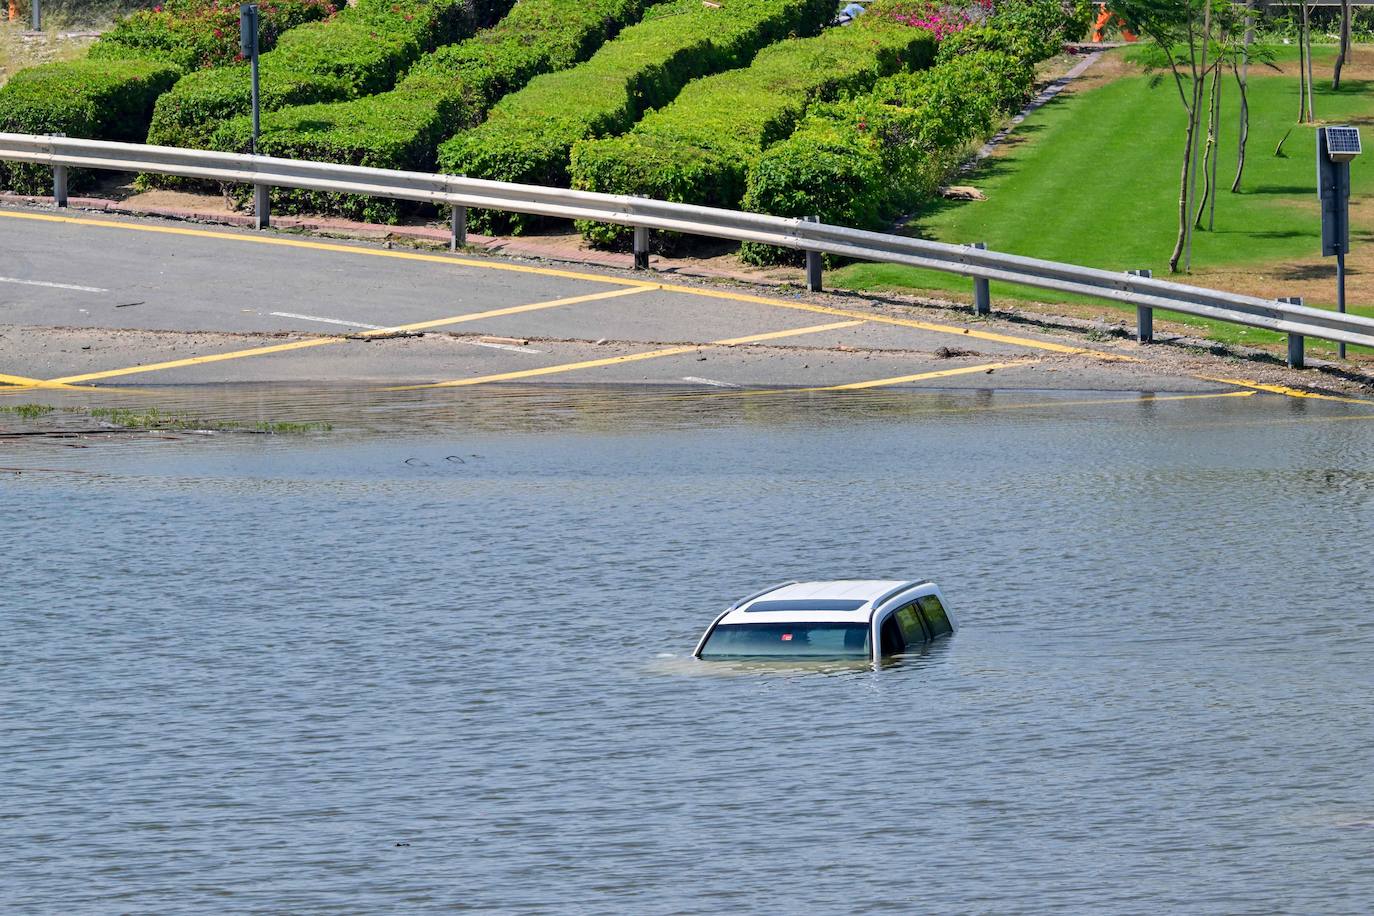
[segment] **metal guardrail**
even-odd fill
[[[989,312],[988,281],[999,281],[1136,305],[1139,340],[1153,340],[1153,310],[1160,309],[1288,334],[1290,366],[1301,367],[1305,336],[1374,347],[1374,319],[1155,279],[1146,272],[1120,273],[986,250],[980,246],[962,246],[824,224],[820,222],[624,196],[441,175],[228,153],[38,135],[0,133],[0,160],[48,165],[54,173],[54,197],[59,207],[67,204],[67,168],[76,168],[154,173],[255,186],[258,227],[269,224],[267,188],[280,187],[409,200],[452,207],[452,248],[465,244],[467,207],[612,223],[634,228],[635,267],[648,267],[648,231],[657,230],[771,245],[806,252],[809,287],[820,290],[822,254],[919,267],[973,278],[976,313]]]

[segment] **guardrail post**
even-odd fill
[[[1305,340],[1303,335],[1289,332],[1287,336],[1287,365],[1291,368],[1300,369],[1305,367]],[[1286,304],[1302,306],[1304,302],[1303,297],[1280,297],[1277,301]]]
[[[1137,305],[1137,340],[1141,343],[1153,342],[1153,308],[1149,306]],[[1127,275],[1145,278],[1152,278],[1152,271],[1147,269],[1129,270]]]
[[[646,270],[649,266],[649,239],[647,227],[635,226],[633,232],[634,270]]]
[[[31,7],[31,21],[32,31],[37,32],[42,31],[41,0],[32,0]]]
[[[990,315],[990,287],[989,282],[986,278],[977,277],[973,278],[973,302],[975,315],[981,316]],[[986,243],[982,242],[971,243],[970,247],[980,250],[986,250]]]
[[[456,251],[467,244],[467,207],[455,204],[451,208],[451,228],[450,251]]]
[[[55,206],[65,209],[68,205],[68,168],[64,165],[54,165],[52,169],[53,175],[53,194]],[[66,135],[61,133],[52,135],[56,137],[62,137]]]
[[[806,265],[807,287],[811,292],[821,292],[823,288],[822,276],[823,272],[823,258],[820,252],[807,251],[805,258]],[[803,217],[803,222],[819,223],[821,218],[817,215]]]
[[[254,184],[254,200],[255,228],[261,230],[270,227],[270,187],[266,185]]]

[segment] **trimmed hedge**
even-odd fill
[[[747,64],[760,49],[796,31],[813,35],[833,16],[836,0],[727,0],[714,8],[695,0],[680,1],[653,9],[643,22],[625,30],[584,63],[566,71],[536,77],[528,86],[496,103],[485,123],[452,137],[439,148],[439,168],[446,173],[513,182],[564,187],[569,185],[568,163],[573,144],[582,139],[617,135],[629,129],[646,111],[669,103],[692,78]],[[520,231],[539,218],[491,211],[476,211],[469,215],[478,231]]]
[[[140,142],[142,125],[146,124],[156,98],[174,84],[181,71],[171,63],[143,60],[80,60],[47,64],[19,71],[0,90],[0,132],[44,134],[62,133],[68,136]],[[51,192],[51,169],[43,165],[0,162],[0,186],[24,194],[47,194]],[[88,173],[75,171],[69,175],[69,186],[79,187],[89,179]]]
[[[260,108],[265,112],[294,106],[343,100],[385,91],[393,86],[398,76],[424,53],[474,32],[507,11],[514,0],[361,0],[329,21],[300,28],[283,37],[274,50],[260,58]],[[251,112],[251,79],[247,65],[189,74],[158,102],[148,134],[149,143],[196,148],[211,148],[214,131],[224,121]]]
[[[809,105],[868,88],[883,75],[929,66],[937,47],[931,33],[866,15],[852,26],[828,30],[819,37],[786,41],[761,51],[751,66],[698,80],[688,85],[675,102],[646,116],[631,132],[619,138],[580,141],[573,148],[571,166],[573,188],[648,196],[656,199],[735,208],[744,196],[746,173],[766,148],[790,135]],[[618,245],[629,241],[628,228],[581,222],[583,235],[597,245]],[[654,236],[660,245],[670,245],[671,235],[661,232]]]
[[[970,143],[980,140],[1029,98],[1034,78],[1033,65],[1000,52],[979,51],[952,58],[923,73],[898,75],[879,82],[873,92],[853,100],[817,107],[792,137],[767,149],[750,171],[743,208],[788,217],[819,216],[824,223],[883,230],[902,211],[930,198],[948,173],[965,159]],[[747,242],[741,248],[742,259],[757,264],[800,261],[799,253]]]
[[[565,69],[586,58],[624,26],[637,21],[654,0],[521,0],[501,22],[461,43],[442,48],[420,60],[392,91],[339,103],[309,105],[275,111],[263,117],[260,150],[269,155],[396,169],[435,170],[439,142],[459,129],[476,124],[501,96],[522,86],[537,74]],[[275,189],[272,204],[282,212],[331,212],[376,221],[395,221],[400,211],[397,201]],[[239,118],[220,126],[212,140],[213,148],[234,151],[248,150],[251,132],[249,118]]]
[[[86,59],[46,64],[18,72],[0,91],[0,129],[23,133],[61,133],[74,137],[142,142],[157,98],[170,89],[187,69],[232,60],[238,51],[238,6],[221,0],[171,0],[155,11],[140,11],[124,19],[92,46]],[[270,0],[261,5],[264,44],[269,44],[293,25],[332,14],[334,8],[323,0]],[[25,193],[48,193],[51,178],[42,167],[0,164],[0,185]],[[68,186],[75,190],[90,182],[90,172],[72,171]]]
[[[185,71],[228,65],[240,58],[239,5],[238,0],[166,0],[153,10],[141,10],[121,19],[91,47],[89,59],[144,59],[166,61]],[[260,43],[263,50],[271,49],[283,33],[305,23],[326,18],[334,13],[334,6],[326,0],[259,0],[261,23]]]

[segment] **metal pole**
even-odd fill
[[[646,270],[649,266],[649,244],[647,227],[633,227],[634,270]]]
[[[31,30],[36,32],[41,31],[41,0],[31,0]]]
[[[55,165],[52,170],[53,174],[54,202],[57,207],[65,209],[68,205],[68,173],[66,165]]]
[[[1301,369],[1305,367],[1305,340],[1303,335],[1289,332],[1287,336],[1287,364],[1290,368]],[[1303,297],[1280,297],[1277,301],[1286,304],[1302,306],[1304,302]]]
[[[823,266],[823,258],[820,252],[807,251],[805,259],[806,265],[807,287],[810,292],[821,292],[823,288],[822,278]],[[818,215],[803,217],[804,222],[820,223],[820,219]]]
[[[55,205],[59,208],[66,208],[68,204],[68,168],[64,165],[54,165],[52,169],[53,175],[53,195]],[[53,137],[65,137],[65,133],[55,133]]]
[[[990,287],[989,282],[986,278],[976,277],[973,280],[973,287],[974,309],[975,315],[981,316],[990,315]],[[969,246],[975,249],[986,250],[986,242],[977,242]]]
[[[1346,310],[1345,256],[1343,249],[1338,249],[1336,256],[1338,293],[1337,300],[1338,311],[1343,314]],[[1346,359],[1346,344],[1338,341],[1337,348],[1338,359]]]
[[[261,184],[254,184],[254,200],[255,228],[260,229],[270,228],[270,186]]]
[[[1153,342],[1153,309],[1148,306],[1137,305],[1137,340],[1141,343],[1148,343]],[[1152,271],[1148,269],[1137,269],[1126,272],[1131,276],[1146,278],[1152,278]]]
[[[454,204],[451,209],[451,239],[450,250],[455,251],[466,245],[467,227],[467,207]]]

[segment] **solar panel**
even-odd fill
[[[1326,142],[1328,154],[1333,161],[1340,162],[1347,162],[1361,154],[1362,150],[1358,128],[1346,126],[1324,128]]]

